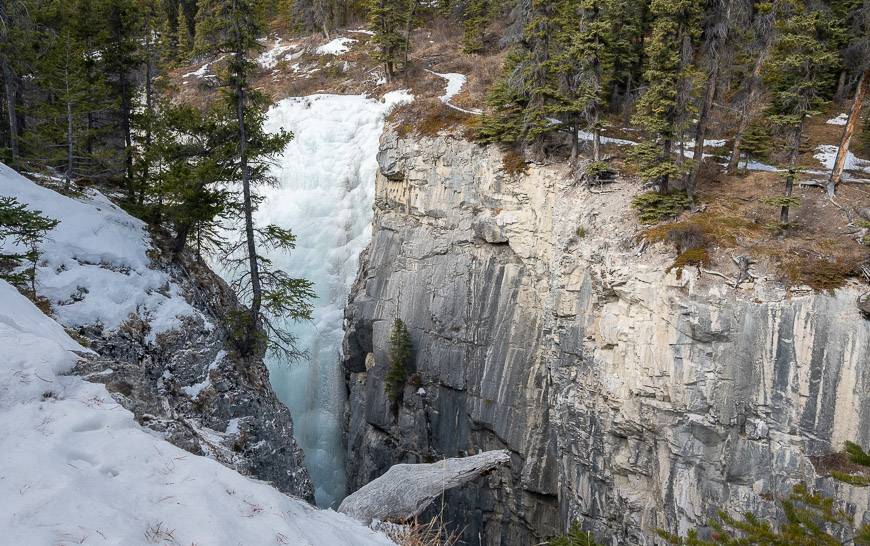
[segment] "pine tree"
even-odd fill
[[[389,361],[389,367],[385,379],[385,386],[389,400],[394,403],[400,401],[407,379],[408,369],[412,362],[412,354],[413,348],[409,332],[401,319],[395,318],[390,334],[388,355]]]
[[[465,6],[463,17],[463,36],[462,41],[463,51],[467,53],[479,53],[483,51],[484,47],[483,39],[484,39],[486,27],[489,21],[489,14],[490,4],[489,0],[469,0]]]
[[[557,77],[553,70],[552,56],[554,35],[557,28],[554,3],[547,0],[535,0],[532,4],[533,11],[530,22],[524,28],[522,41],[511,53],[506,60],[503,78],[496,84],[488,95],[487,100],[492,109],[492,113],[482,116],[478,138],[482,142],[498,142],[524,145],[532,148],[535,155],[543,152],[543,140],[546,135],[560,128],[550,120],[551,109],[559,94]]]
[[[603,89],[609,90],[611,111],[622,112],[626,125],[628,124],[632,101],[640,82],[643,65],[644,40],[648,31],[649,19],[649,0],[607,0],[604,4],[608,14],[607,18],[610,26],[608,30],[608,46],[603,57],[606,64],[602,72],[603,79],[602,84]]]
[[[836,65],[837,57],[826,38],[830,30],[830,21],[824,19],[822,12],[810,9],[802,0],[779,0],[776,5],[777,19],[775,26],[777,34],[765,76],[771,93],[771,104],[767,116],[769,121],[786,133],[788,140],[787,174],[784,195],[786,199],[791,197],[796,173],[795,169],[806,119],[817,112],[819,107],[826,102],[825,93],[831,88],[831,67]],[[782,225],[788,224],[789,206],[785,201],[781,209],[781,220]]]
[[[3,81],[4,106],[6,118],[6,146],[10,161],[14,163],[18,161],[20,152],[19,142],[22,126],[22,116],[19,110],[19,100],[23,74],[30,72],[35,31],[31,16],[32,9],[26,0],[9,0],[0,2],[0,77]]]
[[[600,161],[600,119],[605,103],[602,91],[603,70],[608,64],[605,60],[610,28],[607,14],[596,0],[561,0],[556,3],[554,46],[549,68],[558,80],[557,95],[548,108],[548,117],[558,119],[571,136],[571,160],[575,160],[579,151],[578,132],[584,129],[591,129],[593,138],[593,161]]]
[[[220,163],[224,182],[241,184],[241,193],[236,206],[243,225],[244,236],[240,244],[230,247],[226,262],[240,271],[233,283],[237,293],[248,302],[249,310],[235,317],[234,342],[241,355],[258,355],[268,347],[291,358],[300,356],[293,336],[273,322],[275,317],[303,320],[310,318],[312,309],[310,301],[314,295],[310,281],[290,277],[284,272],[273,267],[271,261],[258,251],[258,246],[289,251],[295,246],[295,238],[289,231],[272,225],[261,227],[254,225],[253,214],[259,200],[254,185],[270,182],[268,171],[270,160],[282,151],[292,137],[288,132],[266,133],[263,127],[268,100],[264,95],[251,88],[250,78],[255,65],[250,55],[260,48],[258,40],[263,31],[262,12],[255,0],[206,0],[201,2],[197,18],[197,47],[200,52],[216,56],[222,54],[229,56],[228,68],[220,83],[225,99],[218,107],[218,120],[214,128],[214,142],[223,144],[212,152]]]
[[[111,96],[115,104],[115,113],[116,125],[120,133],[118,137],[123,140],[123,177],[130,203],[135,201],[137,190],[134,168],[133,129],[133,118],[136,102],[135,72],[142,66],[142,60],[139,42],[142,37],[141,26],[133,0],[100,0],[99,13],[105,23],[99,38],[100,42],[101,58],[100,66],[105,75],[105,79],[111,90]]]
[[[409,46],[408,37],[405,31],[411,16],[407,0],[369,0],[368,7],[368,15],[369,27],[375,33],[371,40],[377,49],[375,56],[376,60],[383,64],[387,80],[392,82],[396,73],[404,64]]]
[[[192,43],[187,18],[184,11],[180,6],[177,12],[177,17],[175,25],[176,31],[176,59],[181,64],[189,62],[192,48]]]
[[[700,3],[690,0],[652,0],[650,7],[652,22],[651,35],[645,49],[647,63],[644,75],[647,88],[638,102],[633,121],[647,133],[647,140],[636,148],[634,158],[641,176],[655,185],[660,193],[667,193],[670,180],[685,172],[685,165],[679,165],[672,156],[674,142],[681,138],[691,116],[690,100],[697,75],[692,63],[692,56],[699,37],[700,19]]]
[[[36,267],[39,255],[39,245],[47,235],[59,222],[45,216],[39,211],[30,210],[26,205],[20,203],[13,197],[0,197],[0,249],[4,249],[0,254],[0,278],[14,285],[29,287],[31,297],[36,299]]]

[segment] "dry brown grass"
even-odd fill
[[[783,188],[782,177],[775,173],[752,172],[744,176],[727,176],[717,170],[702,178],[699,202],[706,203],[706,209],[699,213],[685,213],[674,222],[661,223],[642,232],[647,241],[672,243],[679,258],[691,245],[678,243],[688,233],[695,233],[703,239],[703,245],[694,245],[707,251],[707,261],[730,269],[730,256],[747,255],[754,261],[756,270],[792,286],[804,285],[818,291],[831,290],[842,286],[860,273],[862,264],[870,263],[870,248],[857,242],[856,209],[870,205],[870,192],[859,186],[841,186],[835,204],[827,199],[821,189],[813,187],[795,187],[795,193],[801,200],[800,206],[792,209],[792,221],[786,229],[778,225],[778,208],[765,204],[765,199],[781,195]],[[699,256],[685,256],[687,264]]]
[[[442,515],[439,515],[425,523],[415,520],[405,525],[384,525],[379,529],[400,546],[454,546],[459,544],[461,539],[461,533],[457,531],[448,531]]]
[[[444,132],[465,134],[474,120],[473,116],[446,106],[438,99],[431,98],[427,99],[418,99],[411,103],[397,108],[390,117],[390,121],[395,124],[398,134],[402,137],[413,135],[428,137],[434,137]]]

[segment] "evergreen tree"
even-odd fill
[[[690,530],[687,537],[683,538],[660,530],[659,535],[671,544],[685,546],[838,546],[846,544],[858,546],[870,546],[870,525],[855,529],[848,514],[836,508],[832,499],[810,491],[804,485],[798,485],[788,498],[779,501],[786,521],[778,527],[748,512],[741,519],[720,511],[718,520],[709,522],[712,532],[709,539],[702,539],[697,530]]]
[[[36,299],[36,267],[39,255],[39,245],[44,239],[47,233],[55,227],[59,222],[45,216],[39,211],[29,210],[27,206],[18,202],[14,197],[0,197],[0,248],[5,249],[0,255],[0,278],[14,285],[29,287],[31,297]],[[28,265],[21,269],[23,261]]]
[[[133,203],[137,191],[134,167],[133,130],[133,118],[136,105],[136,90],[135,73],[142,65],[141,51],[139,45],[142,35],[138,12],[134,0],[100,0],[99,13],[105,25],[99,37],[101,58],[100,66],[105,75],[105,79],[110,89],[115,111],[115,117],[120,138],[123,143],[123,176],[129,199]]]
[[[493,111],[482,117],[478,137],[481,142],[500,142],[530,146],[537,155],[543,151],[543,136],[560,129],[550,118],[554,103],[560,96],[559,85],[552,60],[554,35],[557,28],[555,4],[548,0],[535,0],[532,4],[533,11],[530,22],[524,28],[522,41],[511,53],[506,60],[503,79],[494,85],[487,99]]]
[[[610,25],[600,1],[592,0],[559,0],[556,5],[554,48],[549,67],[558,81],[556,98],[548,108],[548,117],[558,119],[563,127],[567,129],[571,138],[571,160],[575,160],[579,151],[578,132],[584,129],[590,129],[593,137],[593,161],[600,161],[600,119],[605,103],[602,91],[603,69],[609,64],[605,62]]]
[[[258,247],[289,250],[295,246],[295,239],[289,231],[275,226],[258,227],[254,225],[253,214],[259,200],[254,185],[270,182],[268,168],[271,159],[281,152],[293,135],[283,131],[269,135],[263,128],[268,100],[250,86],[250,76],[255,67],[251,54],[260,48],[258,40],[263,31],[262,12],[255,0],[205,0],[200,3],[196,35],[199,51],[216,56],[222,54],[229,56],[228,68],[220,83],[225,99],[218,107],[219,120],[215,125],[215,142],[224,144],[212,152],[220,163],[223,182],[241,184],[241,193],[236,202],[243,226],[244,237],[239,244],[230,247],[227,263],[238,270],[234,284],[237,293],[248,302],[248,310],[235,318],[234,342],[242,355],[258,355],[268,346],[292,358],[300,356],[293,336],[273,322],[276,317],[298,320],[309,319],[311,315],[312,284],[308,280],[291,278],[284,272],[273,267],[270,261],[258,251]]]
[[[34,29],[31,17],[32,8],[26,0],[5,0],[0,3],[0,75],[3,81],[4,107],[6,120],[5,143],[9,158],[14,163],[18,161],[20,151],[19,140],[22,129],[22,117],[19,110],[22,82],[22,75],[30,71],[31,66],[34,37]]]
[[[639,100],[633,121],[647,133],[647,140],[636,147],[634,158],[641,176],[655,185],[660,193],[668,193],[670,179],[685,173],[685,165],[679,165],[672,156],[674,142],[681,138],[690,118],[690,99],[694,90],[697,74],[692,62],[693,54],[699,35],[701,9],[698,2],[690,0],[652,0],[650,7],[652,22],[651,35],[645,49],[647,62],[644,78],[648,87]]]
[[[483,51],[484,47],[483,41],[487,25],[489,21],[489,14],[490,4],[489,0],[468,0],[465,6],[463,17],[463,37],[462,42],[463,50],[467,53],[479,53]]]
[[[392,81],[399,68],[403,66],[409,46],[408,39],[405,29],[410,24],[408,19],[411,15],[408,8],[408,0],[369,0],[368,7],[368,20],[370,29],[375,32],[372,41],[377,49],[375,56],[376,60],[383,64],[387,80]]]
[[[563,535],[550,539],[548,543],[549,546],[598,546],[591,533],[583,530],[579,523],[575,521],[571,525],[567,533]]]
[[[830,31],[830,21],[824,18],[822,12],[811,9],[801,0],[779,0],[776,5],[777,19],[775,26],[777,34],[765,76],[771,93],[771,103],[768,114],[768,120],[785,132],[788,140],[787,164],[789,173],[786,177],[785,198],[790,199],[796,174],[795,169],[805,122],[808,117],[818,112],[818,108],[826,102],[825,94],[830,89],[832,77],[831,67],[836,65],[837,57],[826,38]],[[788,224],[789,205],[785,201],[781,210],[781,224]]]
[[[192,42],[190,34],[189,27],[184,10],[179,8],[177,11],[177,17],[175,26],[176,30],[176,36],[175,45],[176,43],[175,59],[181,64],[189,62],[192,48]]]
[[[633,98],[640,83],[643,66],[644,39],[648,31],[649,20],[648,11],[648,0],[608,0],[604,3],[608,14],[608,22],[610,26],[604,60],[606,64],[602,72],[602,87],[610,93],[610,106],[612,111],[617,112],[621,111],[627,126]]]
[[[389,367],[385,379],[385,385],[389,400],[394,403],[400,401],[407,379],[408,369],[412,362],[412,353],[413,349],[410,335],[402,319],[395,318],[390,334],[388,355],[389,361]]]
[[[46,167],[62,175],[67,184],[83,172],[89,159],[82,149],[87,135],[86,112],[93,107],[93,100],[89,93],[92,87],[87,81],[87,61],[88,53],[73,24],[74,12],[68,1],[52,0],[45,3],[39,13],[39,24],[51,31],[42,33],[43,50],[34,62],[36,68],[33,73],[34,82],[45,95],[43,100],[34,101],[28,110],[32,123],[22,138],[29,165],[37,168]]]

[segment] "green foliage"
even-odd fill
[[[45,216],[39,211],[29,210],[27,206],[19,202],[13,197],[0,197],[0,248],[7,249],[0,254],[0,278],[14,285],[21,287],[28,286],[32,297],[36,298],[36,266],[39,256],[39,246],[48,232],[58,225],[58,221]],[[22,262],[27,264],[22,271]]]
[[[766,67],[765,78],[771,93],[771,101],[766,120],[790,133],[790,164],[794,164],[799,149],[803,124],[807,117],[815,114],[826,101],[833,79],[831,67],[836,65],[837,55],[828,39],[831,33],[831,22],[821,10],[814,9],[801,0],[781,0],[775,4],[776,16],[776,39]]]
[[[745,153],[748,157],[760,160],[768,159],[771,149],[771,136],[768,128],[760,122],[751,123],[747,128],[743,136],[741,147],[741,151]]]
[[[546,543],[550,546],[598,546],[598,543],[594,541],[592,534],[582,529],[579,523],[575,521],[571,525],[567,533],[563,535],[552,538]]]
[[[483,51],[484,45],[483,40],[486,28],[489,21],[489,12],[490,4],[489,0],[469,0],[466,5],[463,20],[463,35],[462,42],[463,50],[467,53],[479,53]]]
[[[764,203],[770,206],[779,207],[795,207],[800,205],[801,201],[800,197],[794,196],[777,196],[775,197],[765,198]]]
[[[652,22],[651,35],[645,47],[647,61],[644,77],[648,85],[638,102],[633,122],[645,131],[647,139],[633,157],[641,177],[656,184],[661,192],[667,192],[669,180],[675,176],[688,171],[689,164],[677,164],[671,154],[673,143],[681,138],[690,121],[693,110],[691,98],[696,91],[696,81],[699,75],[697,68],[691,61],[692,48],[697,45],[700,35],[701,3],[690,0],[652,0],[650,7]]]
[[[717,520],[709,522],[710,531],[709,538],[702,538],[697,530],[690,530],[685,538],[660,530],[659,535],[671,544],[683,546],[839,546],[850,543],[861,546],[870,545],[870,525],[855,529],[848,514],[836,508],[832,499],[810,492],[804,485],[797,485],[788,498],[779,500],[786,521],[778,527],[750,513],[744,514],[742,518],[737,518],[721,511]],[[842,541],[839,536],[846,536],[847,542]]]
[[[845,450],[849,458],[850,462],[866,467],[870,467],[870,453],[865,452],[859,445],[850,441],[845,441]]]
[[[870,476],[861,475],[859,474],[852,474],[845,472],[834,470],[830,472],[832,477],[837,480],[854,486],[861,487],[870,486]]]
[[[635,196],[632,200],[632,207],[638,212],[638,216],[641,222],[647,224],[651,224],[676,217],[691,204],[686,192],[675,192],[668,194],[664,194],[656,192],[648,192]]]
[[[370,41],[377,47],[374,56],[376,60],[383,64],[387,79],[392,80],[395,74],[406,62],[409,46],[408,37],[406,33],[412,23],[413,12],[411,8],[415,5],[407,0],[368,0],[368,21],[369,27],[374,33]]]
[[[412,353],[413,349],[410,335],[402,319],[395,318],[390,335],[388,355],[389,361],[389,367],[385,379],[385,387],[390,402],[397,403],[401,398],[408,374],[408,370],[412,362]]]

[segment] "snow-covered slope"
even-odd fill
[[[193,455],[170,444],[156,433],[138,426],[131,413],[115,402],[104,386],[65,374],[85,350],[69,337],[61,325],[45,315],[6,282],[0,281],[0,433],[0,543],[26,546],[65,544],[179,544],[222,545],[297,544],[301,545],[392,544],[386,538],[335,512],[318,510],[263,483],[249,479],[211,459]],[[61,222],[44,245],[38,272],[38,291],[50,299],[59,322],[68,326],[101,323],[108,331],[119,327],[131,312],[151,321],[151,337],[180,325],[177,316],[194,313],[166,273],[149,267],[150,242],[144,226],[94,191],[77,201],[40,187],[0,164],[0,195],[13,196]]]
[[[90,190],[78,201],[36,184],[20,175],[6,165],[0,164],[0,196],[11,196],[61,223],[49,234],[44,244],[37,272],[38,292],[49,300],[56,316],[62,324],[72,327],[100,323],[107,330],[115,330],[134,312],[150,322],[150,338],[181,325],[178,316],[195,314],[195,310],[184,300],[165,272],[150,268],[147,254],[150,244],[144,223],[123,211],[98,192]]]

